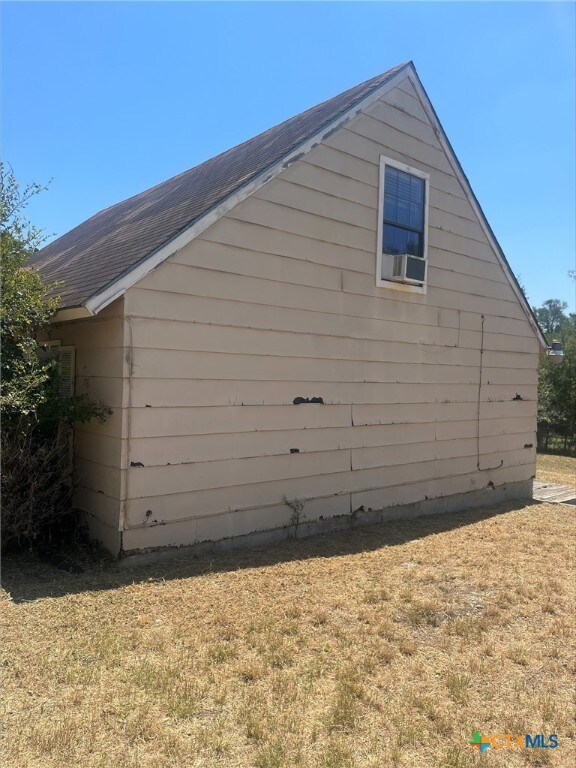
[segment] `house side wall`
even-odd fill
[[[84,393],[110,407],[113,412],[103,425],[94,420],[75,426],[74,442],[75,460],[75,505],[86,513],[86,519],[92,536],[102,542],[105,547],[116,555],[120,550],[120,518],[123,495],[125,443],[124,436],[126,413],[124,400],[127,377],[124,342],[123,298],[109,306],[96,317],[86,320],[63,323],[53,327],[51,338],[61,340],[62,345],[73,345],[76,351],[75,394]]]
[[[131,326],[133,373],[131,384],[130,448],[124,538],[125,550],[224,538],[289,524],[294,511],[284,500],[303,499],[305,519],[343,515],[519,482],[525,492],[534,473],[538,341],[445,155],[410,83],[405,81],[229,213],[125,294],[125,310]],[[425,296],[375,286],[379,161],[382,154],[430,173],[429,278]],[[324,404],[292,404],[296,397],[322,397]]]

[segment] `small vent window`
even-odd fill
[[[74,395],[75,381],[75,347],[71,346],[63,346],[55,348],[58,361],[58,368],[60,379],[59,388],[62,397],[71,397]]]

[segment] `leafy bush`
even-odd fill
[[[45,285],[39,273],[29,266],[29,256],[43,241],[42,233],[31,225],[21,212],[29,200],[44,188],[34,183],[21,190],[11,169],[0,163],[1,186],[0,207],[1,304],[0,309],[0,337],[2,352],[2,375],[0,383],[0,394],[2,454],[2,548],[15,541],[30,543],[49,533],[51,526],[70,512],[72,492],[71,471],[72,467],[71,442],[72,426],[75,421],[104,420],[110,412],[108,408],[84,395],[68,398],[62,397],[59,392],[59,376],[55,360],[40,357],[37,341],[39,331],[48,329],[58,306],[57,285]]]

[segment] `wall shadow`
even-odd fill
[[[498,515],[502,515],[541,502],[517,499],[497,506],[424,516],[407,520],[392,521],[366,526],[361,526],[301,539],[288,539],[279,543],[234,551],[208,554],[195,554],[185,549],[175,549],[169,558],[153,563],[129,565],[108,560],[99,562],[79,574],[65,572],[36,558],[30,554],[11,554],[4,557],[2,565],[2,586],[16,604],[50,597],[54,598],[90,591],[111,590],[136,583],[188,578],[213,573],[241,570],[245,568],[262,568],[290,561],[303,561],[316,558],[336,557],[375,550],[384,547],[396,546],[471,525]]]

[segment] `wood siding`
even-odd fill
[[[96,317],[86,320],[63,323],[54,328],[51,337],[76,348],[76,369],[75,388],[76,394],[84,393],[110,407],[113,413],[103,425],[94,420],[84,424],[77,424],[75,428],[75,504],[86,513],[91,533],[113,552],[118,553],[120,545],[120,525],[126,457],[126,441],[123,435],[126,431],[125,386],[127,371],[125,355],[123,300],[117,300]]]
[[[361,506],[377,508],[531,479],[534,472],[538,342],[522,308],[408,80],[403,83],[239,205],[125,294],[125,309],[130,339],[129,418],[113,420],[102,428],[100,444],[82,447],[83,457],[94,468],[95,484],[125,494],[124,549],[185,544],[289,524],[292,512],[282,499],[303,499],[306,519],[349,513]],[[429,278],[425,295],[407,293],[375,284],[379,159],[381,154],[430,173]],[[90,377],[104,366],[118,367],[123,353],[107,344],[84,360]],[[129,446],[124,488],[111,458],[121,452],[122,436]],[[292,404],[296,397],[322,397],[325,404]]]

